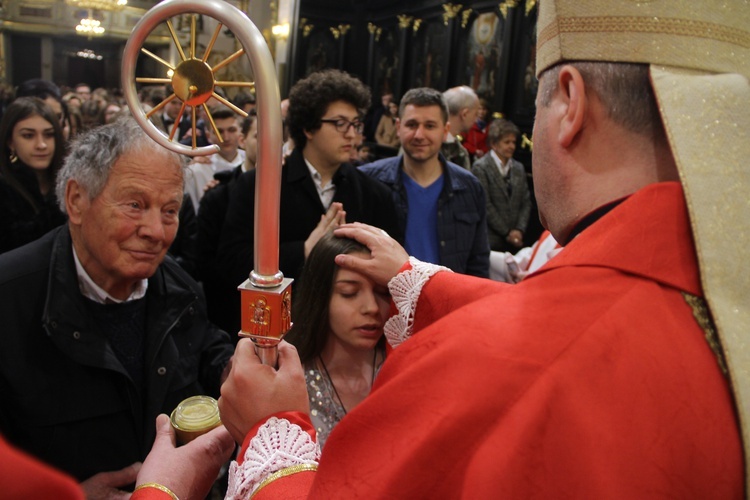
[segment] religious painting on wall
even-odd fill
[[[339,66],[338,53],[338,45],[333,36],[328,29],[317,29],[312,31],[301,45],[306,48],[305,59],[305,69],[302,76],[307,76],[315,72],[328,68],[336,68]]]
[[[503,62],[506,21],[494,12],[486,12],[478,15],[476,19],[471,23],[466,44],[466,60],[464,82],[475,90],[477,94],[491,102],[495,102],[502,86],[505,72]]]
[[[399,66],[399,47],[397,27],[395,25],[388,27],[383,27],[379,34],[376,35],[374,54],[374,70],[373,91],[374,101],[379,96],[397,91],[397,81]]]
[[[535,110],[535,101],[538,89],[538,81],[536,77],[536,43],[537,11],[535,9],[520,13],[519,26],[519,39],[515,45],[517,48],[511,74],[515,75],[510,94],[511,112],[520,126],[530,128],[532,123]]]
[[[412,87],[431,87],[442,91],[446,89],[447,75],[447,69],[449,64],[450,44],[450,30],[446,28],[442,18],[438,17],[430,21],[426,20],[420,25],[418,30],[414,35],[414,40],[411,53]]]

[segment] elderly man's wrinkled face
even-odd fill
[[[75,247],[84,268],[94,281],[112,296],[119,299],[127,299],[137,282],[153,275],[174,239],[178,228],[178,217],[183,195],[183,178],[181,168],[172,158],[151,150],[121,156],[113,166],[108,180],[102,192],[91,201],[85,196],[74,199],[78,208],[70,213]],[[68,193],[74,190],[69,186]],[[71,207],[70,193],[68,202]]]

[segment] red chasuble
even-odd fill
[[[309,495],[313,498],[742,498],[744,492],[741,442],[729,384],[686,296],[702,297],[690,227],[680,184],[663,182],[640,190],[583,232],[552,261],[516,286],[448,273],[437,273],[423,289],[416,309],[415,335],[390,353],[370,396],[341,421],[329,438]],[[300,495],[307,493],[309,480],[297,479]],[[255,498],[271,498],[276,488],[268,488]],[[292,475],[285,489],[294,488]]]

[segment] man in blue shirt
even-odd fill
[[[431,88],[417,88],[407,91],[401,101],[396,124],[404,155],[385,159],[360,167],[362,171],[389,186],[397,209],[399,226],[405,235],[405,249],[420,260],[445,266],[457,272],[488,278],[489,270],[489,247],[487,233],[484,191],[476,178],[467,170],[445,160],[440,151],[443,142],[450,129],[447,106],[441,93]]]

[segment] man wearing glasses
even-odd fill
[[[378,161],[359,169],[389,186],[398,210],[400,227],[405,236],[405,247],[410,254],[425,262],[442,265],[456,272],[489,278],[489,246],[487,233],[485,196],[483,189],[474,175],[457,165],[446,160],[441,153],[441,147],[450,129],[447,104],[442,94],[436,90],[428,88],[416,88],[408,91],[401,100],[396,127],[403,151],[403,155]]]
[[[280,269],[285,277],[298,278],[306,257],[317,242],[327,231],[344,222],[363,222],[383,229],[398,240],[402,240],[395,209],[388,187],[367,176],[348,163],[350,154],[363,130],[362,116],[370,103],[370,92],[362,82],[346,73],[336,70],[323,70],[297,82],[290,91],[287,121],[295,147],[283,166],[282,175],[280,219]],[[253,263],[253,236],[255,171],[240,175],[232,190],[227,215],[222,230],[217,257],[225,277],[238,285],[247,278]]]

